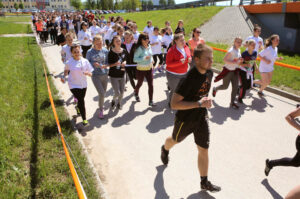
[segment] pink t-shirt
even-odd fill
[[[199,37],[199,40],[197,41],[193,40],[193,38],[191,38],[188,42],[191,52],[192,57],[194,54],[194,50],[197,46],[197,45],[201,44],[205,44],[205,42],[203,38]]]

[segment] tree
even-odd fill
[[[80,10],[80,9],[82,5],[81,0],[71,0],[70,4],[71,2],[71,6],[73,6],[76,10]]]
[[[17,11],[19,7],[20,6],[16,3],[14,3],[14,7]]]
[[[114,1],[112,0],[107,0],[107,5],[109,10],[113,10],[114,8]]]
[[[0,1],[0,8],[3,8],[4,6],[1,0]]]
[[[21,2],[19,5],[20,10],[21,9],[24,9],[24,4]]]
[[[96,0],[96,7],[97,9],[101,9],[101,1],[100,0]]]
[[[172,6],[175,5],[175,1],[173,0],[168,0],[168,6]]]
[[[159,5],[165,7],[167,4],[166,0],[159,0]]]
[[[95,9],[96,8],[96,4],[95,0],[91,0],[91,9]]]
[[[104,10],[108,10],[108,4],[107,0],[101,0],[101,8]]]
[[[152,0],[149,0],[147,3],[147,8],[149,9],[153,9],[153,4]]]
[[[87,0],[85,3],[85,7],[87,10],[91,10],[91,8],[92,0]]]
[[[121,4],[120,0],[115,0],[114,6],[114,10],[120,10],[121,8]]]

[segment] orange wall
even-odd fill
[[[291,3],[287,3],[286,10],[286,12],[293,13],[300,13],[300,2],[289,2]]]
[[[245,10],[249,13],[255,14],[262,13],[282,13],[283,4],[281,3],[274,3],[270,4],[265,4],[253,5],[249,5],[243,6]],[[287,3],[286,4],[286,13],[300,13],[300,2],[289,2]]]

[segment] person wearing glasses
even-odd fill
[[[153,62],[151,46],[149,44],[149,37],[147,33],[141,33],[138,40],[137,44],[137,48],[134,54],[134,59],[133,61],[138,64],[137,65],[136,77],[138,82],[135,88],[135,97],[137,102],[140,102],[139,94],[139,90],[143,83],[144,79],[145,78],[146,78],[148,85],[149,102],[149,106],[154,106],[153,99],[153,72],[152,74]]]
[[[82,51],[82,55],[85,59],[87,51],[92,47],[92,36],[90,30],[88,28],[88,24],[85,22],[84,21],[81,25],[81,30],[78,34],[78,42],[79,40],[83,53]]]
[[[193,58],[194,50],[199,44],[205,44],[205,43],[204,39],[200,37],[201,32],[199,28],[195,28],[193,29],[192,38],[188,41],[188,45],[189,45],[192,57]],[[193,60],[192,58],[192,61],[191,66],[195,66],[194,58]]]

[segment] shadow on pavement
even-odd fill
[[[156,167],[157,171],[157,174],[154,181],[154,188],[156,193],[155,195],[155,199],[168,199],[170,198],[166,192],[164,185],[163,173],[166,168],[166,166],[162,165]]]
[[[163,129],[167,129],[168,127],[173,126],[174,122],[174,115],[171,110],[172,109],[166,108],[163,113],[159,115],[152,117],[150,122],[146,127],[149,133],[156,133]]]
[[[250,107],[251,107],[251,110],[254,110],[258,112],[265,112],[265,107],[266,109],[268,105],[269,107],[273,108],[273,105],[269,104],[265,98],[264,97],[260,98],[253,97],[253,99],[252,103]]]
[[[241,104],[239,109],[238,110],[228,107],[224,107],[220,106],[213,101],[213,108],[212,108],[208,110],[211,114],[212,118],[210,120],[211,122],[219,124],[224,124],[227,119],[230,118],[233,120],[239,120],[241,117],[245,112],[245,109],[248,107],[245,105]]]
[[[215,199],[215,197],[211,196],[208,192],[204,191],[200,191],[200,192],[193,194],[187,197],[187,199]]]
[[[273,187],[269,184],[268,179],[265,179],[260,183],[265,186],[265,187],[270,193],[273,198],[274,199],[283,199],[283,198],[277,191],[273,189]]]

